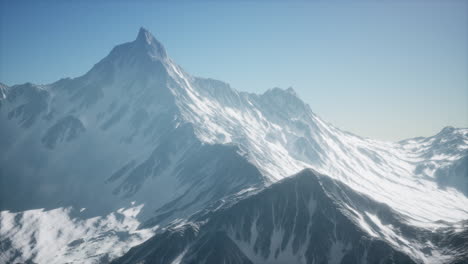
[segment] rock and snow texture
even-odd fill
[[[312,168],[381,203],[385,203],[414,227],[430,230],[445,228],[447,223],[454,223],[468,219],[468,130],[448,127],[433,137],[410,139],[394,143],[362,138],[340,130],[315,115],[307,104],[301,101],[293,89],[271,89],[260,95],[236,91],[224,82],[191,76],[171,59],[162,45],[143,27],[134,41],[117,46],[82,77],[62,79],[49,85],[22,84],[9,87],[0,83],[0,165],[1,221],[14,212],[34,212],[45,220],[53,210],[59,210],[72,219],[66,208],[86,208],[76,222],[112,215],[122,208],[142,207],[134,218],[145,227],[162,226],[177,218],[184,219],[213,202],[251,187],[260,188],[289,176],[305,168]],[[1,244],[23,231],[17,228],[10,232],[2,227]],[[41,247],[32,239],[30,244],[17,243],[8,250],[28,251],[27,247]],[[29,255],[31,260],[36,260],[40,253]],[[118,236],[124,242],[132,236]],[[82,251],[84,260],[90,253],[86,250]],[[380,239],[386,235],[375,233]],[[336,245],[334,250],[339,251],[341,246]]]
[[[36,263],[104,263],[122,255],[132,247],[141,243],[151,237],[154,233],[154,229],[138,229],[140,222],[135,218],[142,206],[122,209],[105,216],[80,220],[79,215],[85,211],[84,207],[78,212],[74,212],[72,208],[60,208],[47,211],[40,209],[15,213],[7,211],[0,212],[0,228],[1,246],[0,263],[24,263],[32,261]],[[75,219],[71,215],[76,215]]]
[[[258,168],[253,165],[236,145],[222,144],[206,144],[195,136],[193,124],[183,119],[178,104],[175,89],[182,93],[184,88],[178,86],[173,76],[173,62],[166,56],[164,48],[143,28],[135,41],[115,47],[108,56],[98,63],[86,75],[73,79],[63,79],[49,85],[34,85],[30,83],[1,88],[5,96],[0,102],[0,175],[1,211],[19,212],[43,208],[38,214],[58,209],[67,214],[66,208],[88,208],[78,217],[82,220],[109,215],[121,208],[143,206],[135,218],[141,225],[162,225],[175,219],[186,217],[202,208],[210,202],[252,186],[262,185],[265,181]],[[16,243],[17,251],[27,250],[23,246],[36,247],[34,240],[30,240],[31,245]],[[16,230],[0,236],[1,243],[7,243]],[[32,261],[37,261],[37,255],[29,255]],[[127,241],[129,236],[118,236],[123,241]],[[83,251],[83,260],[88,256],[87,251]]]
[[[200,96],[197,104],[189,104],[192,108],[186,114],[195,126],[195,130],[199,138],[211,143],[235,143],[248,154],[251,161],[256,164],[265,176],[272,182],[290,175],[304,168],[310,167],[344,182],[357,190],[368,194],[379,201],[387,203],[396,209],[413,217],[420,224],[439,220],[456,221],[468,218],[468,201],[466,194],[468,176],[466,168],[466,158],[468,154],[468,129],[446,128],[436,135],[428,138],[418,138],[396,143],[384,142],[359,137],[340,130],[325,122],[313,113],[308,105],[304,104],[291,89],[285,90],[274,88],[260,95],[237,92],[216,81],[196,79]],[[447,183],[444,188],[440,188],[441,183]]]
[[[404,221],[404,217],[387,206],[353,190],[345,185],[328,177],[306,169],[298,174],[274,184],[259,192],[244,197],[233,202],[228,201],[214,209],[202,211],[184,222],[175,222],[144,243],[132,249],[113,263],[204,263],[401,263],[462,263],[467,260],[468,229],[459,230],[459,224],[431,231],[409,225]]]
[[[173,71],[174,64],[166,55],[165,48],[143,28],[135,41],[117,46],[85,75],[74,79],[64,79],[49,85],[38,86],[29,83],[6,88],[6,98],[1,101],[0,162],[2,183],[2,210],[22,210],[74,206],[78,208],[85,207],[89,216],[108,214],[133,202],[145,205],[138,218],[143,219],[153,215],[154,211],[168,206],[164,213],[187,215],[201,208],[204,203],[221,198],[226,194],[239,191],[246,187],[264,182],[261,172],[253,165],[236,145],[207,144],[196,137],[192,123],[184,120],[178,105],[178,93],[184,92],[184,87],[178,86]]]

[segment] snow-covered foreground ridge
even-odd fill
[[[117,46],[88,72],[81,77],[63,79],[48,85],[21,84],[9,87],[0,84],[0,153],[1,243],[14,241],[7,254],[19,254],[21,262],[29,259],[44,262],[39,256],[52,256],[47,253],[28,254],[45,248],[36,239],[22,244],[22,235],[40,228],[37,224],[10,226],[12,214],[20,215],[23,210],[40,219],[47,219],[54,210],[71,219],[67,207],[87,208],[74,223],[84,223],[94,217],[107,218],[121,208],[141,207],[132,219],[147,226],[164,225],[177,218],[184,219],[214,202],[248,188],[268,185],[307,168],[312,168],[381,203],[385,203],[404,217],[407,224],[430,230],[434,230],[468,218],[468,129],[447,127],[433,137],[408,139],[400,142],[385,142],[360,137],[341,130],[322,120],[297,95],[292,88],[286,90],[274,88],[260,94],[240,92],[221,81],[190,76],[170,58],[162,45],[146,30],[141,28],[135,41]],[[96,253],[87,249],[80,251],[83,259]],[[118,241],[134,241],[131,235],[117,236]],[[111,251],[106,257],[119,255]],[[75,225],[69,230],[79,230]]]
[[[385,204],[379,203],[367,196],[356,192],[344,184],[325,175],[307,169],[297,174],[282,180],[260,191],[247,193],[229,198],[224,201],[194,215],[185,221],[175,222],[144,243],[133,248],[115,263],[290,263],[328,263],[332,264],[347,263],[465,263],[468,259],[468,236],[467,221],[461,222],[454,226],[429,230],[408,225],[403,217]]]
[[[72,208],[61,208],[45,211],[41,209],[24,211],[20,213],[5,211],[0,212],[0,221],[1,227],[0,231],[1,245],[0,263],[20,263],[32,260],[37,263],[97,263],[106,262],[127,252],[130,248],[143,242],[155,234],[153,229],[138,229],[140,222],[135,218],[142,206],[119,210],[106,216],[80,219],[79,215],[86,209],[82,209],[78,212],[74,212]]]

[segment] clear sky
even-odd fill
[[[445,126],[468,127],[468,1],[385,1],[204,1],[196,3],[188,1],[83,1],[0,1],[0,81],[9,85],[27,82],[42,84],[53,82],[63,77],[76,77],[82,75],[109,52],[114,45],[134,40],[140,26],[146,27],[164,44],[170,56],[188,72],[193,75],[219,79],[229,83],[237,90],[261,93],[272,87],[293,87],[302,99],[306,101],[317,114],[339,127],[363,136],[388,140],[397,140],[410,137],[433,135]]]

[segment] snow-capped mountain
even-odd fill
[[[206,144],[195,136],[193,124],[183,118],[179,100],[187,93],[178,68],[166,55],[164,48],[143,28],[135,41],[115,47],[110,54],[83,76],[73,79],[63,79],[53,84],[41,86],[28,83],[7,88],[1,111],[1,161],[4,199],[1,209],[20,210],[45,207],[50,208],[72,205],[86,210],[92,216],[112,212],[133,202],[145,205],[141,214],[153,216],[153,211],[177,199],[179,206],[193,207],[221,197],[226,194],[224,190],[239,191],[246,186],[264,182],[259,170],[247,160],[236,145]],[[177,212],[178,206],[171,203],[170,209]],[[233,180],[231,173],[241,173]]]
[[[468,230],[461,227],[468,224],[466,220],[450,227],[446,227],[431,231],[409,225],[404,217],[385,204],[377,202],[371,198],[355,191],[344,184],[329,177],[310,170],[304,170],[298,174],[278,182],[261,191],[233,197],[222,204],[200,212],[186,221],[176,222],[144,243],[134,248],[112,263],[314,263],[447,263],[462,263],[468,259]]]
[[[40,245],[39,235],[48,231],[53,238],[62,233],[62,224],[58,224],[47,230],[35,224],[50,218],[47,210],[60,208],[52,214],[62,213],[64,219],[80,223],[88,218],[98,217],[100,222],[110,218],[120,210],[138,209],[139,213],[129,219],[142,223],[147,221],[153,226],[162,225],[176,218],[185,217],[201,209],[210,202],[252,186],[262,185],[265,181],[259,170],[252,164],[235,144],[207,144],[196,137],[192,123],[184,120],[180,109],[185,87],[180,85],[183,76],[175,71],[182,71],[167,57],[163,47],[143,28],[135,41],[114,47],[110,54],[83,76],[72,79],[63,79],[49,85],[24,84],[5,88],[5,98],[1,100],[0,117],[0,158],[2,227],[18,226],[14,228],[2,228],[0,233],[6,259],[19,261],[62,262],[60,258],[48,254],[49,259],[41,257],[44,245]],[[132,236],[114,234],[106,229],[95,231],[105,234],[107,240],[129,240]],[[27,224],[18,221],[25,210],[39,220]],[[86,256],[99,252],[92,243],[81,243]],[[65,247],[80,237],[72,235],[65,240],[57,239]],[[69,215],[70,207],[82,211],[77,215]],[[29,234],[33,237],[25,243],[23,234]],[[111,251],[121,252],[121,248],[113,247]],[[106,258],[99,254],[95,259]],[[42,208],[47,211],[36,210]]]
[[[307,168],[312,168],[331,177],[330,181],[359,195],[372,198],[374,204],[387,204],[392,215],[398,215],[398,224],[423,232],[436,232],[468,219],[468,129],[446,128],[433,137],[411,139],[393,143],[364,138],[345,132],[322,120],[297,95],[292,88],[285,90],[274,88],[260,95],[237,91],[224,82],[191,76],[171,59],[163,46],[143,27],[134,41],[117,46],[82,77],[62,79],[49,85],[22,84],[9,87],[0,84],[0,135],[1,223],[0,238],[3,251],[2,257],[8,261],[65,262],[61,260],[84,262],[103,262],[122,254],[131,246],[141,243],[154,233],[158,242],[164,231],[163,226],[177,219],[181,220],[227,197],[244,196]],[[384,223],[377,230],[366,228],[371,218],[355,201],[351,205],[338,199],[341,208],[361,217],[349,217],[349,227],[384,242],[389,251],[395,250],[415,261],[426,261],[432,253],[421,246],[399,247],[399,241],[421,241],[399,233]],[[48,240],[38,239],[46,233],[62,250],[53,254],[47,249]],[[120,245],[102,251],[95,241]],[[50,221],[51,217],[64,220],[46,229],[42,223]],[[102,223],[85,232],[82,227],[97,221]],[[437,251],[439,247],[433,246],[442,261],[451,254]],[[389,240],[386,229],[401,240]],[[242,250],[246,258],[253,257]],[[36,220],[27,221],[25,215]],[[135,230],[139,224],[143,229]]]

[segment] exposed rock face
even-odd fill
[[[53,149],[56,144],[63,141],[67,141],[68,142],[73,140],[79,136],[79,135],[85,131],[85,127],[79,119],[75,117],[70,115],[62,118],[59,120],[52,126],[47,130],[41,141],[48,148]]]
[[[441,256],[450,252],[445,262],[460,263],[467,260],[466,247],[468,243],[466,236],[468,229],[460,230],[455,226],[443,228],[434,232],[408,225],[403,217],[386,205],[377,202],[328,177],[306,169],[297,175],[279,182],[261,191],[234,198],[221,205],[213,205],[212,209],[198,213],[185,222],[175,223],[159,233],[143,244],[134,248],[113,263],[193,263],[435,263],[441,260]]]

